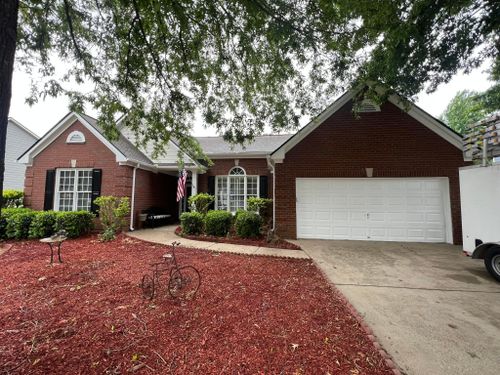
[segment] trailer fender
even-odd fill
[[[489,249],[494,248],[499,248],[500,250],[500,244],[498,243],[494,243],[488,242],[490,243],[484,243],[480,245],[473,251],[472,256],[473,259],[484,259],[485,256],[489,250]]]

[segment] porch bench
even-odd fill
[[[152,228],[159,225],[163,224],[164,225],[168,223],[170,218],[172,217],[172,215],[168,213],[163,209],[155,207],[153,207],[143,212],[147,215],[145,223],[146,227],[148,227]]]

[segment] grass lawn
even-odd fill
[[[211,253],[207,251],[179,248],[177,252],[179,263],[194,265],[201,272],[201,287],[195,299],[187,301],[174,300],[166,294],[150,302],[143,299],[139,283],[143,274],[149,271],[149,265],[167,252],[168,247],[144,242],[123,236],[110,243],[100,243],[93,237],[67,241],[62,248],[63,265],[49,266],[49,246],[33,241],[15,243],[11,250],[0,256],[0,374],[104,374],[137,373],[192,374],[392,374],[383,359],[334,290],[310,261]]]

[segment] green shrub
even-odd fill
[[[272,203],[273,203],[272,199],[252,197],[247,199],[247,205],[248,211],[255,212],[259,214],[263,219],[266,223],[271,219],[272,215]]]
[[[189,208],[190,206],[191,211],[201,213],[202,215],[206,215],[209,209],[211,204],[215,201],[215,197],[212,195],[205,193],[200,193],[195,195],[188,198]]]
[[[54,232],[57,232],[61,230],[65,230],[67,232],[68,236],[72,238],[80,236],[89,232],[93,229],[93,220],[95,216],[91,212],[85,211],[70,211],[66,212],[56,212],[56,218],[54,226]]]
[[[214,210],[207,213],[205,217],[205,232],[207,235],[220,236],[218,237],[226,236],[230,229],[232,224],[233,216],[230,212],[221,210]]]
[[[53,211],[38,211],[35,216],[34,216],[29,229],[29,238],[42,238],[50,236],[55,233],[54,227],[56,221],[57,213]]]
[[[237,235],[243,238],[250,238],[259,236],[261,231],[262,220],[261,216],[254,212],[244,211],[239,213],[237,218],[235,222],[235,228]]]
[[[13,208],[22,207],[23,204],[24,192],[20,190],[4,190],[2,195],[3,195],[2,207],[5,208]]]
[[[1,210],[0,221],[0,238],[6,238],[6,232],[7,222],[11,219],[9,218],[15,214],[23,212],[31,211],[30,209],[24,208],[6,208]]]
[[[189,235],[194,234],[196,235],[201,233],[203,229],[203,215],[198,212],[186,212],[182,213],[180,217],[182,232]]]
[[[33,219],[38,212],[27,209],[29,210],[21,210],[12,214],[7,218],[7,222],[5,230],[6,237],[10,239],[21,239],[28,238],[30,226]]]
[[[125,218],[130,212],[130,206],[128,197],[100,196],[94,202],[99,208],[99,218],[103,227],[103,231],[100,236],[102,241],[108,241],[114,239],[117,233],[126,224]]]

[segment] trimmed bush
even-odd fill
[[[33,219],[36,216],[37,212],[30,210],[24,210],[14,213],[8,217],[5,232],[7,238],[12,239],[21,239],[28,238],[30,226]]]
[[[266,223],[271,219],[272,215],[272,204],[273,200],[265,198],[249,197],[247,203],[248,211],[256,212],[261,216]]]
[[[226,236],[230,229],[232,224],[233,216],[230,212],[221,210],[214,210],[208,212],[205,217],[205,234],[210,235],[221,237]]]
[[[0,238],[7,238],[6,234],[6,230],[7,224],[11,217],[15,214],[23,212],[31,211],[30,209],[24,208],[7,208],[1,210],[0,221]]]
[[[261,234],[260,231],[262,223],[262,217],[255,212],[244,211],[239,213],[237,218],[235,222],[235,229],[238,236],[244,238],[248,238],[257,237]]]
[[[114,239],[117,233],[126,224],[125,218],[130,212],[129,198],[127,197],[99,196],[94,202],[99,208],[99,218],[104,230],[103,231],[100,236],[102,241],[109,241]]]
[[[67,232],[68,236],[72,238],[80,236],[89,232],[93,229],[93,220],[95,216],[91,212],[85,211],[70,211],[66,212],[56,212],[56,218],[54,226],[54,232],[57,232],[61,230],[65,230]]]
[[[33,218],[29,230],[29,238],[42,238],[50,236],[55,233],[54,229],[55,221],[56,223],[57,212],[51,211],[38,211]]]
[[[185,234],[196,234],[194,235],[200,234],[203,230],[203,215],[198,212],[186,212],[181,214],[180,218],[182,231]]]
[[[13,208],[22,207],[23,205],[24,192],[20,190],[4,190],[2,194],[3,196],[2,207],[5,208]]]
[[[215,197],[212,195],[205,193],[200,193],[195,195],[188,198],[189,208],[190,206],[191,211],[198,212],[202,214],[202,215],[206,215],[208,211],[211,204],[215,201]]]

